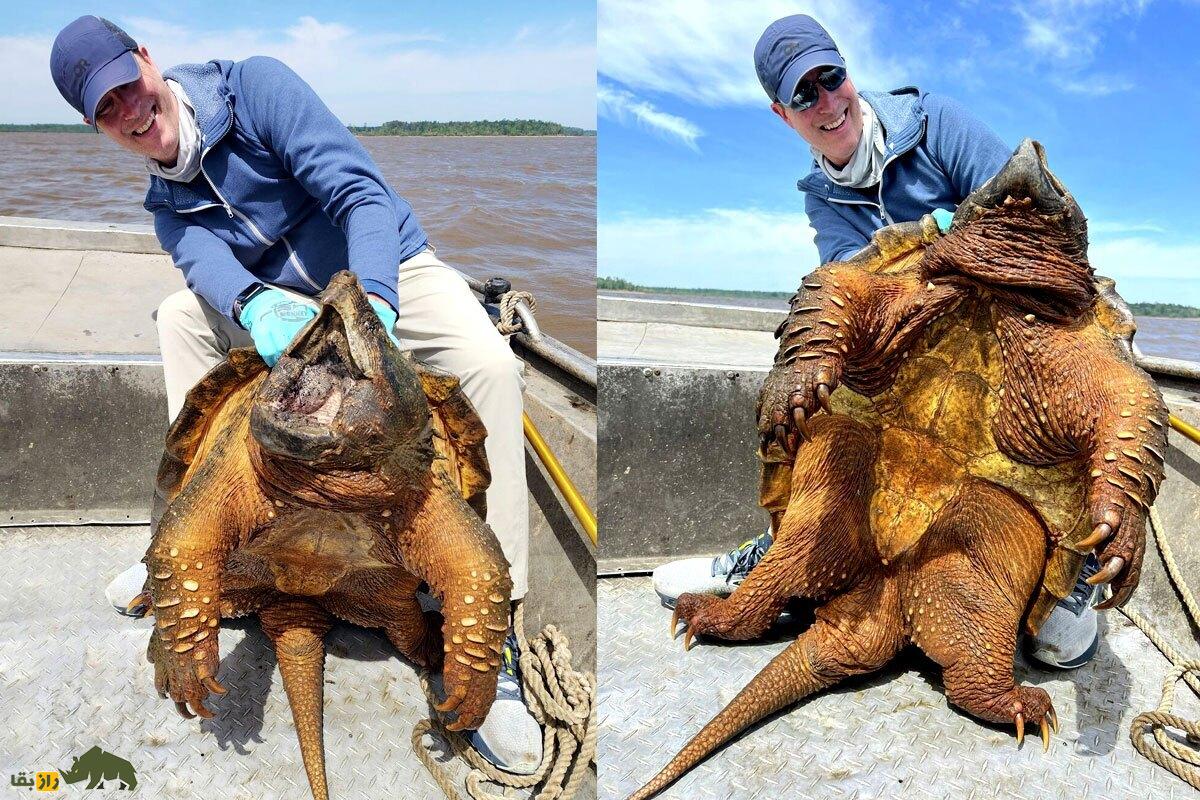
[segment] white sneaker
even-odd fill
[[[498,678],[496,699],[480,727],[471,733],[470,743],[484,758],[503,771],[527,776],[536,772],[541,763],[543,755],[543,741],[542,730],[525,705],[519,679],[518,659],[519,655],[515,634],[510,630],[504,645]]]
[[[121,573],[109,583],[105,590],[105,595],[109,603],[120,613],[127,616],[142,617],[145,609],[141,607],[129,611],[128,604],[143,590],[147,577],[147,569],[144,563],[138,562]]]
[[[714,558],[690,558],[673,561],[659,566],[652,573],[653,585],[664,606],[674,608],[678,597],[684,593],[710,594],[724,597],[730,595],[743,580],[752,568],[760,562],[773,541],[773,534],[769,530],[763,534],[747,541],[728,553]]]
[[[1082,569],[1072,593],[1057,604],[1035,637],[1031,637],[1026,643],[1027,655],[1041,666],[1062,669],[1075,669],[1089,662],[1094,656],[1099,647],[1098,624],[1098,615],[1093,607],[1099,588],[1088,585],[1085,579],[1095,574],[1100,566],[1094,555],[1089,555]]]

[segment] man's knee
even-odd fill
[[[189,290],[185,289],[176,292],[165,298],[159,306],[155,314],[156,326],[161,336],[166,333],[194,327],[195,323],[204,319],[203,310],[196,295]]]
[[[518,392],[524,389],[524,380],[522,374],[522,364],[507,345],[502,341],[496,346],[478,348],[463,365],[459,377],[463,383],[486,386],[492,391],[502,390],[513,386]]]

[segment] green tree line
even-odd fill
[[[413,122],[391,121],[378,126],[347,126],[356,135],[407,136],[595,136],[595,131],[538,120],[514,119],[494,120],[447,122],[421,121]],[[90,132],[92,127],[81,124],[38,123],[34,124],[0,124],[0,132],[57,132],[76,133]]]
[[[426,121],[406,122],[395,120],[376,126],[349,126],[350,131],[360,135],[455,136],[595,136],[594,131],[539,120],[519,119],[443,122]]]

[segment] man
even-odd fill
[[[151,180],[144,206],[153,213],[157,238],[186,278],[188,288],[166,298],[156,314],[170,418],[175,419],[190,388],[233,347],[253,345],[271,366],[315,313],[314,296],[337,271],[348,268],[358,276],[387,331],[419,360],[457,375],[488,430],[486,449],[493,475],[486,516],[511,565],[514,602],[527,590],[528,526],[521,414],[523,384],[519,364],[461,277],[437,258],[409,205],[390,188],[364,148],[300,77],[279,61],[263,57],[177,66],[162,75],[148,53],[112,22],[85,15],[61,30],[52,49],[51,72],[61,94],[89,123],[125,149],[142,156]],[[508,771],[533,773],[541,759],[541,732],[523,704],[516,672],[515,638],[510,631],[494,706],[472,741],[485,756]],[[110,600],[121,607],[141,589],[146,570],[139,564],[110,586]]]
[[[771,111],[808,143],[814,159],[812,171],[798,182],[822,263],[846,260],[867,245],[873,232],[886,225],[916,220],[931,212],[944,233],[948,230],[954,209],[964,198],[998,172],[1012,153],[996,134],[952,100],[907,87],[890,92],[856,92],[836,44],[822,26],[807,15],[794,15],[773,22],[760,37],[754,52],[758,79],[771,100]],[[1092,658],[1098,646],[1097,614],[1092,607],[1097,590],[1084,581],[1099,569],[1094,555],[1088,559],[1072,594],[1058,604],[1028,648],[1032,657],[1044,665],[1066,669],[1081,666]],[[764,556],[773,539],[770,530],[720,557],[679,560],[654,570],[654,587],[666,605],[672,606],[682,592],[729,593]]]

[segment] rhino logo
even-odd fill
[[[88,783],[84,788],[91,789],[99,788],[101,784],[114,779],[119,781],[119,788],[123,790],[133,790],[137,785],[135,770],[129,761],[104,751],[99,746],[95,746],[82,755],[75,758],[70,768],[62,772],[61,777],[66,783],[71,784],[87,779]]]

